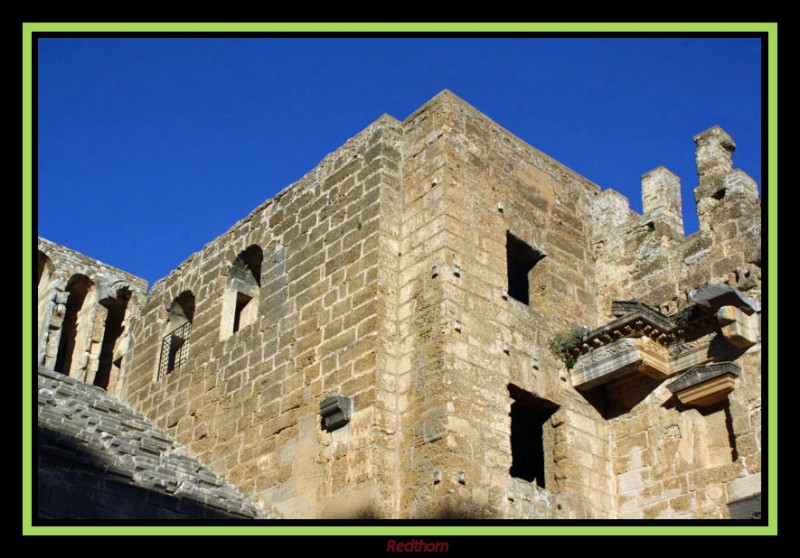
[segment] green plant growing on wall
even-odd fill
[[[548,343],[548,347],[551,352],[563,360],[567,368],[570,369],[574,367],[577,361],[576,357],[572,355],[570,351],[581,343],[585,339],[587,331],[586,327],[574,326],[566,330],[560,330],[553,334]]]

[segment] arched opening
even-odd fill
[[[168,309],[164,336],[162,340],[158,376],[161,378],[186,364],[189,352],[189,341],[195,308],[195,297],[191,291],[184,291],[174,299]]]
[[[99,301],[107,310],[103,339],[99,359],[98,369],[93,384],[107,390],[111,377],[118,377],[121,360],[121,355],[117,349],[124,329],[124,320],[131,296],[131,292],[126,286],[117,291],[115,299],[110,297]]]
[[[252,245],[237,256],[229,270],[223,306],[221,338],[224,339],[246,327],[254,323],[257,317],[260,286],[261,269],[263,260],[263,253],[260,247],[256,245]]]
[[[89,311],[92,305],[87,303],[87,297],[93,285],[92,281],[84,275],[78,274],[70,278],[66,288],[67,298],[65,312],[62,324],[58,350],[54,370],[70,376],[75,362],[75,351],[76,347],[80,348],[84,343],[87,333],[91,328],[89,321]]]

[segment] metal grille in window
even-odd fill
[[[191,323],[187,322],[164,337],[162,341],[161,353],[159,371],[159,378],[163,377],[174,370],[179,368],[185,364],[188,358],[189,345],[188,341],[191,328]]]

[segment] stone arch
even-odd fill
[[[85,367],[86,363],[84,356],[91,338],[91,333],[93,328],[92,317],[92,298],[94,294],[94,283],[84,274],[75,274],[69,280],[65,289],[66,300],[54,370],[70,376],[79,376],[78,371]]]
[[[185,290],[173,299],[167,310],[167,318],[164,328],[164,335],[162,339],[159,363],[158,377],[161,378],[186,364],[188,360],[190,335],[195,309],[195,297],[191,290]]]
[[[239,253],[229,269],[224,296],[221,325],[221,340],[256,322],[260,294],[261,272],[263,260],[263,250],[257,245],[252,245]]]

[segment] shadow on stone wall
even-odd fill
[[[428,521],[451,520],[455,521],[468,520],[476,520],[499,519],[496,513],[492,513],[492,510],[475,505],[469,502],[463,502],[444,505],[434,508],[424,515],[416,515],[406,521]],[[393,519],[374,507],[369,507],[357,511],[350,515],[340,519],[359,521],[382,520]]]

